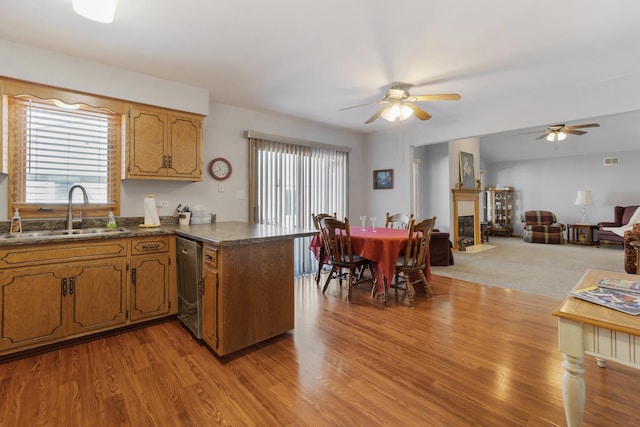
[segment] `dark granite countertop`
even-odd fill
[[[0,246],[9,246],[48,243],[74,242],[88,240],[132,237],[140,237],[169,234],[173,234],[191,239],[223,246],[240,245],[255,243],[259,241],[284,239],[311,236],[318,232],[314,230],[307,230],[295,229],[277,226],[239,222],[220,222],[208,224],[188,225],[180,225],[174,222],[163,220],[161,226],[150,228],[138,227],[141,222],[135,220],[131,221],[119,221],[117,226],[126,228],[126,230],[112,233],[76,235],[71,236],[25,237],[0,238]],[[43,227],[38,230],[62,229],[59,227]],[[39,229],[30,227],[30,231]]]

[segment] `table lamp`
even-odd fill
[[[590,190],[578,190],[576,199],[573,205],[583,206],[583,215],[580,224],[587,224],[586,213],[586,206],[592,205],[592,199]]]

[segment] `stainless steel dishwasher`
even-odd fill
[[[203,291],[202,264],[202,243],[177,236],[176,241],[178,279],[178,317],[191,332],[198,338],[202,338],[202,295]]]

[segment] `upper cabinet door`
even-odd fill
[[[202,179],[202,164],[201,149],[202,145],[201,134],[202,120],[193,119],[181,117],[172,117],[170,121],[169,143],[168,152],[170,162],[167,171],[168,176],[174,176],[188,178]]]
[[[128,115],[128,136],[127,140],[129,157],[128,162],[128,171],[131,177],[137,176],[142,177],[166,175],[166,158],[164,153],[166,145],[168,117],[164,114],[130,108]]]
[[[127,106],[127,137],[125,153],[124,178],[137,179],[156,179],[194,181],[202,181],[202,117],[160,109],[143,107]]]

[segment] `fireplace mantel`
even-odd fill
[[[479,202],[479,197],[480,189],[462,188],[458,189],[452,189],[453,197],[453,249],[458,251],[459,228],[458,224],[459,210],[460,212],[459,203],[462,202],[473,202],[474,222],[474,244],[478,244],[480,241],[480,225]]]

